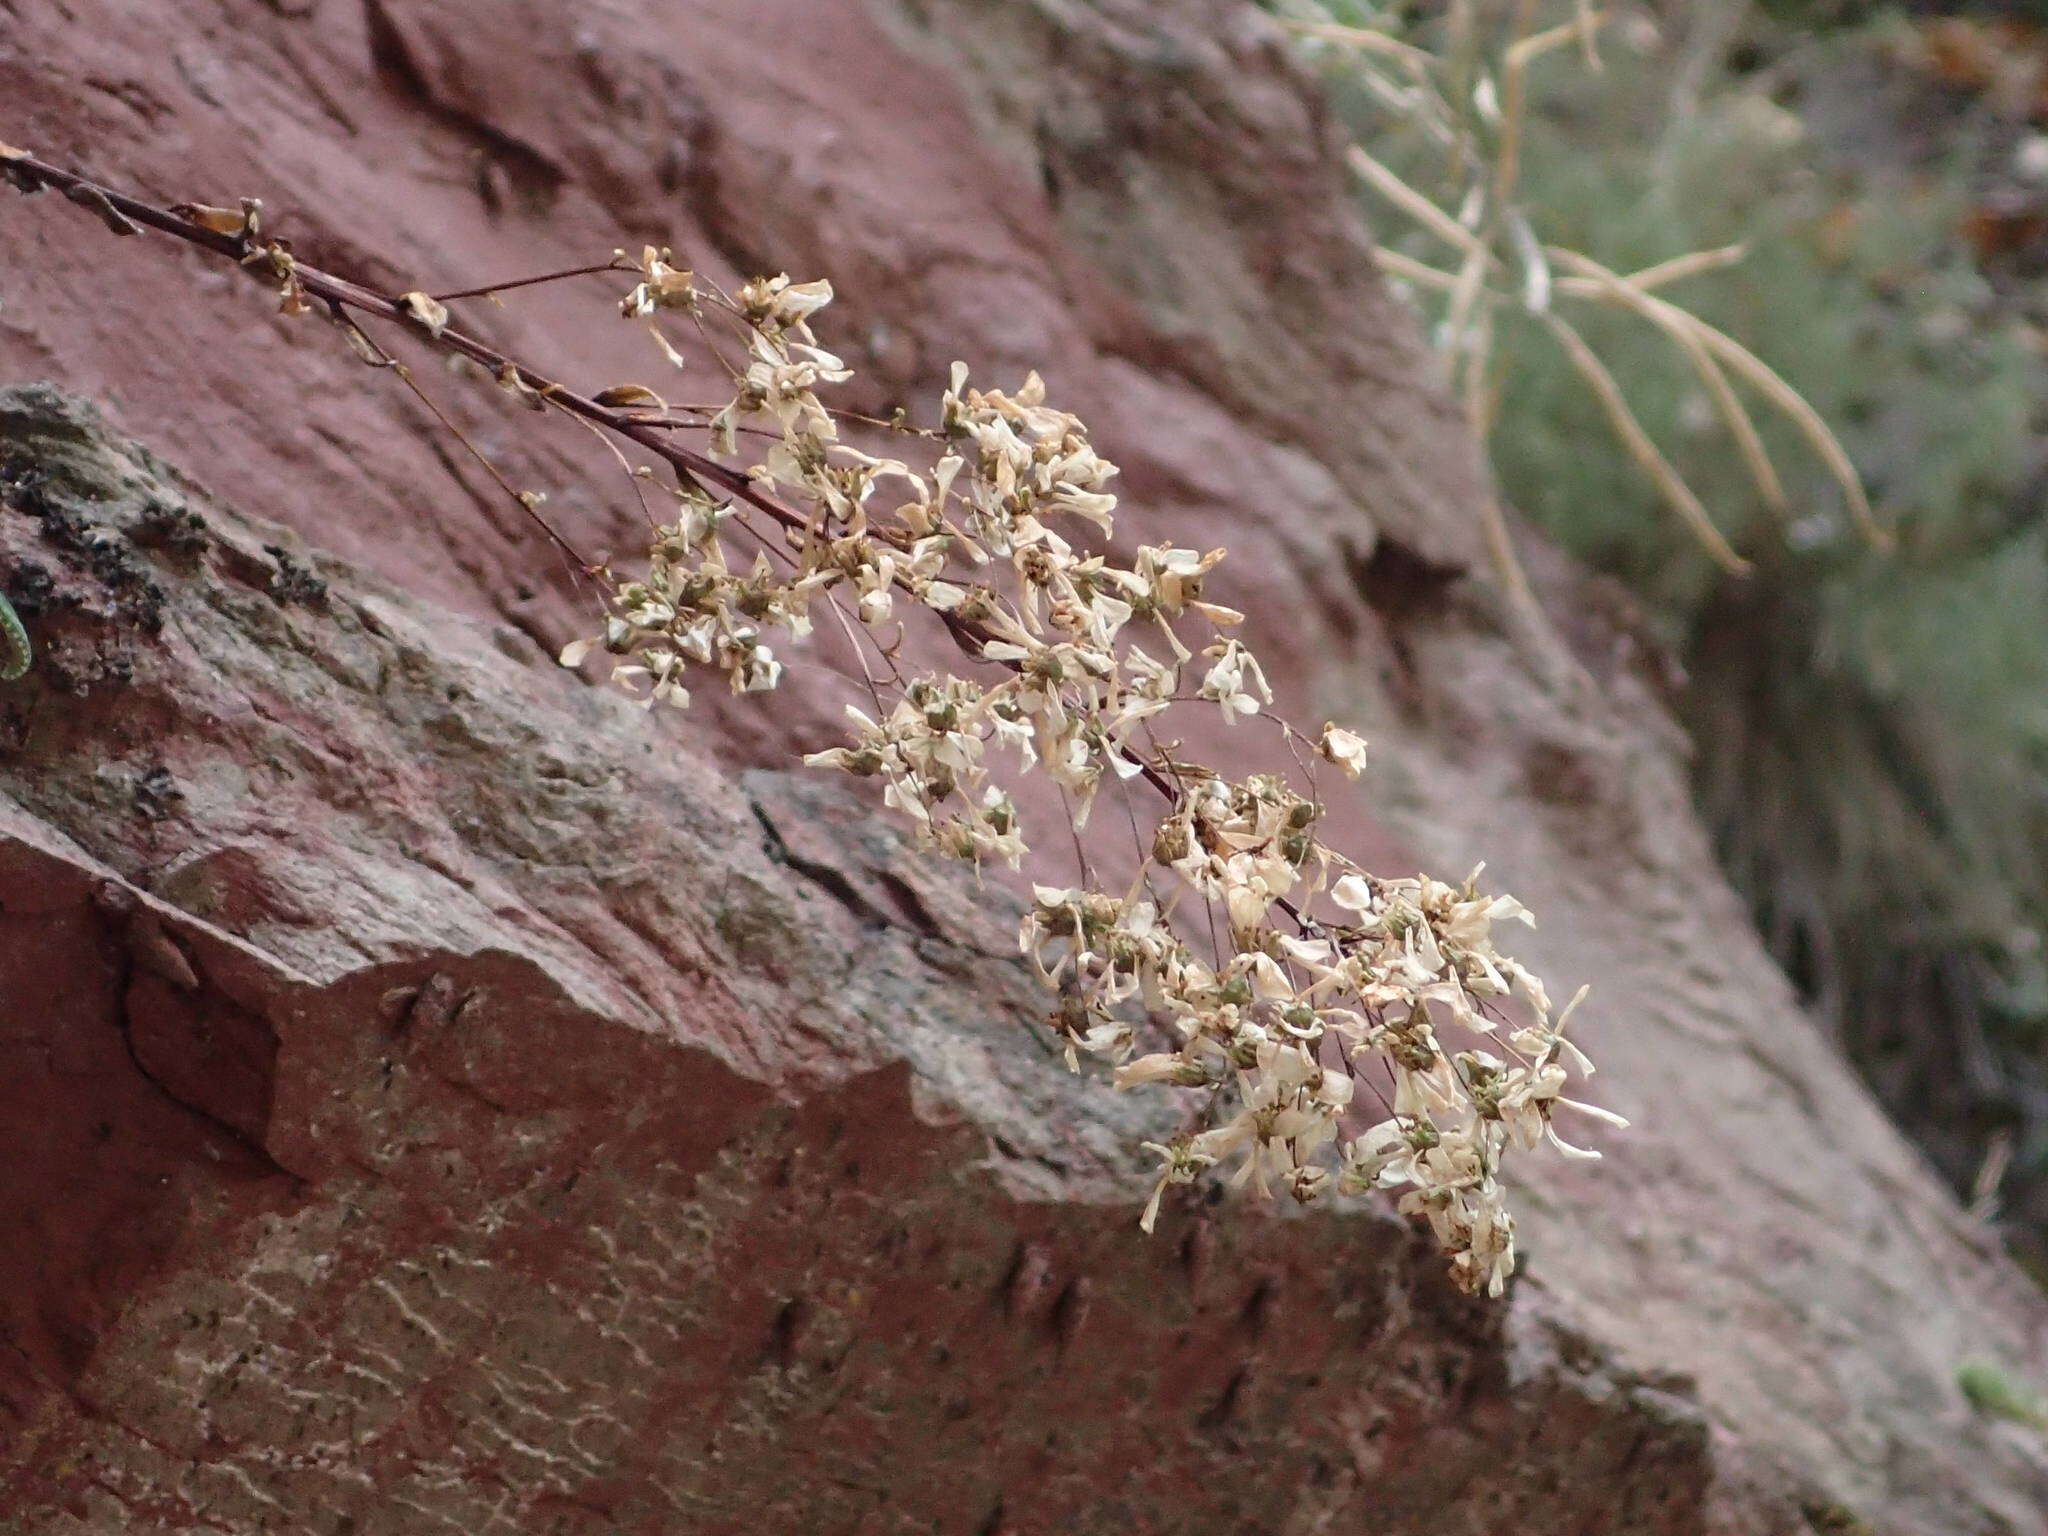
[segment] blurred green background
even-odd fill
[[[1497,396],[1491,451],[1505,498],[1582,558],[1631,587],[1685,674],[1677,705],[1696,742],[1696,793],[1727,869],[1813,1011],[1944,1175],[2048,1278],[2048,492],[2048,4],[1881,7],[1814,0],[1693,1],[1607,8],[1595,71],[1575,44],[1533,62],[1515,204],[1542,243],[1571,247],[1623,272],[1739,240],[1745,261],[1674,285],[1662,294],[1750,346],[1816,406],[1844,442],[1897,546],[1880,553],[1854,534],[1841,491],[1796,431],[1760,409],[1756,420],[1786,486],[1789,513],[1765,505],[1694,373],[1666,336],[1625,310],[1553,299],[1606,363],[1635,414],[1754,570],[1738,578],[1719,568],[1673,516],[1542,322],[1517,304],[1498,305],[1489,374]],[[1457,129],[1482,160],[1499,133],[1471,92],[1511,36],[1525,0],[1389,5],[1273,0],[1283,17],[1365,27],[1431,50],[1440,80],[1465,82]],[[1402,60],[1335,40],[1302,40],[1360,145],[1455,213],[1474,179],[1385,87],[1405,81]],[[1457,265],[1444,244],[1362,187],[1373,228],[1391,249],[1442,268]],[[1524,31],[1572,21],[1572,0],[1528,0]],[[1445,295],[1416,289],[1426,322],[1441,320]]]

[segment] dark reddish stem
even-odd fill
[[[669,463],[692,482],[716,486],[791,528],[804,529],[810,520],[760,492],[747,477],[686,446],[665,441],[652,430],[636,425],[629,417],[522,366],[520,376],[552,404],[630,440]],[[0,161],[8,177],[25,190],[53,187],[96,209],[102,202],[126,219],[240,263],[266,249],[242,236],[221,234],[171,212],[96,183],[87,178],[24,154]],[[495,374],[514,364],[510,358],[450,325],[430,334],[400,302],[300,261],[292,268],[305,293],[328,304],[400,325],[482,365]]]
[[[440,293],[429,296],[442,303],[468,298],[482,297],[580,276],[602,273],[632,271],[637,269],[622,264],[615,258],[604,263],[582,266],[449,293]]]
[[[294,259],[291,269],[305,293],[339,311],[353,311],[385,320],[499,374],[511,367],[549,403],[635,444],[671,465],[687,483],[714,486],[793,531],[810,532],[813,520],[762,492],[749,477],[662,435],[660,430],[539,374],[450,325],[429,332],[402,302]],[[135,225],[150,228],[244,266],[271,248],[267,243],[221,232],[0,144],[0,174],[26,194],[51,187],[107,218],[107,209]],[[978,626],[949,614],[939,615],[962,648],[978,657],[990,636]],[[624,269],[612,262],[439,297],[469,297],[570,276]],[[1157,766],[1139,759],[1143,778],[1173,807],[1182,803],[1180,786]],[[1275,903],[1305,932],[1318,926],[1284,898]],[[541,523],[550,538],[562,542],[552,529]]]

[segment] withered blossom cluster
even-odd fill
[[[607,393],[656,408],[644,420],[700,428],[729,484],[685,478],[638,574],[607,572],[605,633],[565,649],[564,665],[608,651],[616,680],[652,703],[687,706],[694,681],[719,672],[736,693],[772,690],[824,604],[862,657],[864,705],[850,706],[851,740],[805,761],[878,782],[882,798],[938,854],[1018,869],[1033,849],[1016,790],[1033,773],[1057,786],[1075,835],[1077,884],[1035,887],[1019,944],[1057,1001],[1049,1022],[1077,1071],[1084,1054],[1110,1063],[1118,1088],[1159,1085],[1185,1094],[1190,1112],[1180,1133],[1146,1146],[1161,1166],[1140,1225],[1152,1230],[1167,1188],[1220,1168],[1235,1184],[1309,1203],[1325,1193],[1401,1189],[1400,1210],[1427,1219],[1463,1288],[1499,1295],[1514,1264],[1514,1228],[1500,1176],[1507,1153],[1547,1142],[1569,1157],[1597,1157],[1560,1137],[1553,1120],[1561,1109],[1625,1123],[1565,1095],[1591,1069],[1536,976],[1495,947],[1499,924],[1532,919],[1517,901],[1426,878],[1379,879],[1321,841],[1316,785],[1275,773],[1237,779],[1176,757],[1155,731],[1170,710],[1213,707],[1234,723],[1266,712],[1274,697],[1257,659],[1236,634],[1244,616],[1207,599],[1204,585],[1225,553],[1157,545],[1114,558],[1115,471],[1033,373],[1012,393],[973,387],[955,363],[933,428],[875,422],[856,444],[819,392],[851,375],[810,329],[833,295],[827,283],[758,278],[730,295],[650,248],[621,312],[650,326],[670,362],[682,360],[662,323],[683,318],[728,368],[732,398],[681,417],[645,388]],[[1083,833],[1106,785],[1150,820],[1149,857],[1126,889],[1097,879]],[[930,615],[963,653],[958,671],[906,677],[897,668],[896,624],[912,611]],[[1332,724],[1310,739],[1277,722],[1300,765],[1319,759],[1355,780],[1365,765],[1365,742]]]
[[[862,666],[850,741],[805,761],[879,782],[883,799],[940,855],[1019,868],[1033,851],[1015,789],[1032,774],[1055,786],[1070,824],[1038,860],[1072,837],[1075,884],[1035,886],[1019,946],[1057,999],[1048,1023],[1076,1071],[1084,1054],[1108,1063],[1119,1089],[1150,1085],[1185,1098],[1184,1127],[1149,1149],[1160,1171],[1140,1224],[1152,1230],[1167,1188],[1221,1168],[1235,1184],[1309,1203],[1330,1191],[1401,1190],[1399,1209],[1428,1221],[1463,1288],[1499,1295],[1514,1265],[1514,1230],[1500,1178],[1506,1155],[1547,1142],[1568,1157],[1597,1157],[1559,1137],[1558,1111],[1626,1123],[1565,1093],[1592,1070],[1537,977],[1495,946],[1496,925],[1532,919],[1514,899],[1428,878],[1376,878],[1322,841],[1317,763],[1360,777],[1366,743],[1331,723],[1310,739],[1267,713],[1274,697],[1258,660],[1235,633],[1244,618],[1203,591],[1225,552],[1157,545],[1114,558],[1115,471],[1033,374],[1013,393],[974,388],[956,363],[934,427],[832,411],[818,393],[852,376],[809,325],[833,297],[828,283],[759,277],[729,295],[661,251],[456,294],[384,296],[305,264],[261,229],[260,206],[158,208],[0,143],[0,177],[25,193],[53,186],[124,235],[148,226],[237,262],[274,287],[284,314],[325,313],[366,362],[419,386],[353,317],[399,324],[486,371],[526,409],[563,411],[674,466],[672,520],[654,523],[644,572],[628,576],[603,565],[604,633],[563,650],[566,666],[602,647],[619,682],[651,704],[688,705],[692,680],[716,672],[741,694],[774,689],[822,603]],[[685,361],[664,327],[685,320],[731,377],[732,395],[719,407],[673,407],[637,383],[582,398],[451,326],[447,301],[607,271],[638,271],[621,313],[647,326],[668,363]],[[1298,772],[1233,778],[1188,760],[1156,733],[1172,710],[1207,708],[1276,725]],[[1129,884],[1100,879],[1085,830],[1105,787],[1129,811],[1140,863]],[[899,615],[928,614],[962,654],[960,672],[902,675]],[[587,562],[491,467],[564,554]],[[697,429],[710,452],[675,446],[677,430]]]

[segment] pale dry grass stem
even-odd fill
[[[1700,497],[1643,426],[1620,382],[1580,329],[1554,313],[1554,297],[1623,308],[1657,328],[1688,365],[1766,507],[1783,516],[1790,502],[1781,475],[1736,385],[1752,390],[1805,441],[1836,482],[1857,532],[1876,549],[1891,547],[1846,449],[1809,401],[1749,348],[1658,292],[1680,281],[1734,265],[1747,254],[1741,244],[1691,252],[1630,274],[1618,274],[1582,252],[1540,241],[1532,227],[1539,214],[1516,201],[1528,128],[1529,70],[1538,60],[1578,42],[1590,67],[1599,67],[1595,40],[1606,13],[1575,0],[1568,20],[1538,30],[1535,0],[1506,0],[1506,21],[1489,53],[1478,8],[1469,2],[1447,12],[1444,47],[1439,53],[1373,28],[1291,16],[1285,24],[1301,38],[1356,54],[1376,98],[1436,139],[1458,145],[1440,197],[1424,192],[1362,146],[1349,148],[1348,161],[1365,185],[1418,228],[1451,249],[1456,260],[1440,268],[1382,244],[1376,254],[1384,271],[1414,288],[1443,298],[1436,337],[1475,432],[1486,441],[1499,405],[1490,382],[1501,329],[1495,315],[1525,313],[1560,350],[1598,405],[1618,444],[1709,558],[1732,576],[1747,572],[1750,564],[1718,529]],[[1495,505],[1482,508],[1488,543],[1503,582],[1519,597],[1529,591]],[[1377,74],[1381,60],[1398,62],[1409,82],[1394,90]],[[1470,131],[1474,117],[1493,125],[1490,139]]]

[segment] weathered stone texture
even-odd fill
[[[1472,579],[1484,475],[1408,324],[1377,282],[1314,97],[1256,12],[1217,0],[751,0],[568,6],[440,0],[0,0],[0,138],[171,198],[258,195],[308,258],[393,289],[455,287],[660,240],[722,276],[755,263],[835,279],[834,341],[869,366],[867,405],[925,398],[956,354],[999,379],[1038,366],[1121,464],[1134,532],[1234,551],[1226,576],[1295,717],[1356,720],[1374,737],[1375,767],[1340,836],[1379,864],[1460,874],[1480,857],[1545,920],[1526,952],[1559,990],[1599,983],[1584,1023],[1604,1099],[1638,1122],[1595,1169],[1531,1164],[1525,1282],[1491,1309],[1451,1297],[1427,1248],[1383,1212],[1184,1207],[1138,1239],[1146,1105],[1066,1077],[1040,1041],[1003,901],[925,869],[835,789],[765,770],[833,731],[818,694],[661,727],[546,663],[586,623],[545,551],[399,393],[195,253],[124,241],[55,199],[0,201],[0,380],[47,378],[101,405],[163,463],[44,388],[0,394],[0,576],[31,603],[38,667],[0,697],[0,1372],[0,1529],[82,1531],[1728,1532],[2041,1530],[2048,1466],[2038,1436],[1973,1419],[1952,1381],[1966,1358],[2048,1376],[2048,1310],[1946,1197],[1800,1015],[1717,875],[1687,803],[1679,744],[1628,639],[1577,574],[1529,543],[1550,627],[1529,627]],[[449,381],[458,419],[595,545],[628,546],[638,514],[583,434],[523,441],[491,392]],[[648,375],[644,337],[604,320],[604,291],[547,289],[472,318],[491,340],[591,386]],[[1245,740],[1204,724],[1191,749],[1242,758]]]

